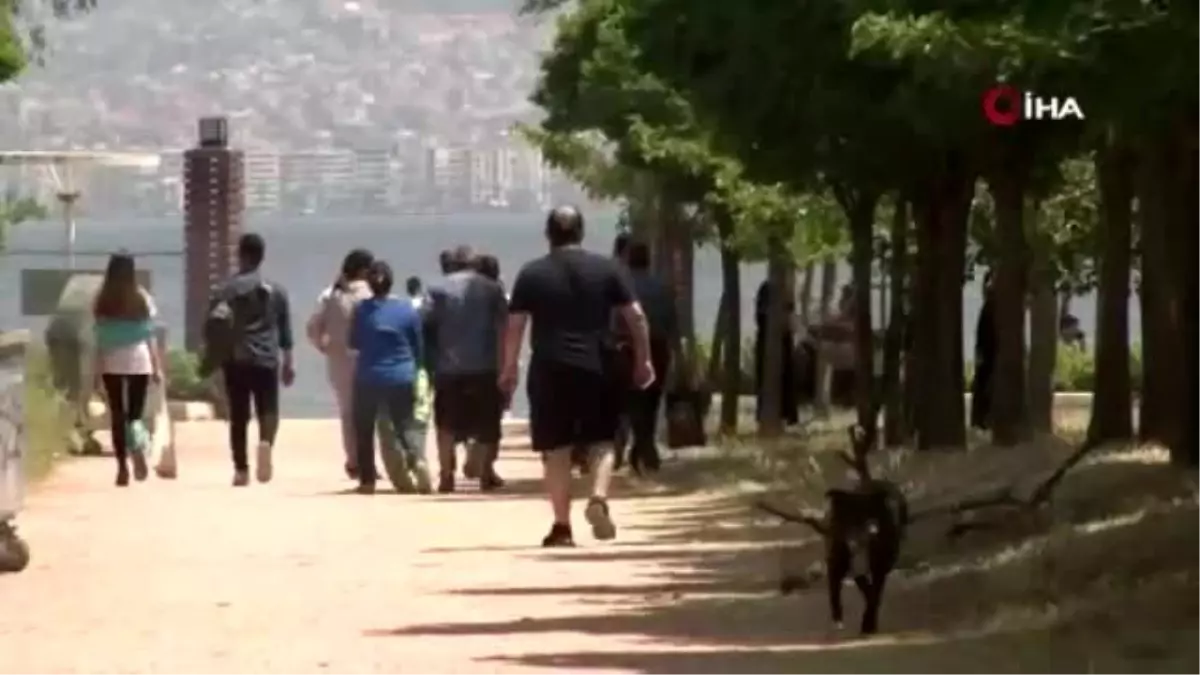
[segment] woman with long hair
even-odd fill
[[[107,398],[113,446],[118,465],[116,485],[128,486],[130,476],[129,459],[132,454],[133,477],[140,482],[147,477],[148,434],[142,420],[150,381],[160,382],[162,360],[157,343],[154,319],[157,312],[152,297],[137,283],[135,261],[131,255],[121,252],[110,257],[101,287],[93,304],[95,351],[94,368],[98,381]]]
[[[352,411],[354,356],[347,342],[351,317],[357,303],[372,296],[365,275],[375,258],[369,250],[357,248],[345,255],[340,272],[333,284],[322,292],[306,325],[306,334],[313,346],[325,356],[328,381],[334,392],[339,414],[344,454],[344,466],[347,476],[353,479],[359,478]]]
[[[375,260],[366,275],[372,296],[355,307],[350,326],[349,347],[357,352],[354,375],[353,410],[358,471],[359,493],[374,494],[377,476],[373,441],[375,422],[380,413],[385,411],[403,451],[403,468],[416,482],[417,489],[422,493],[431,492],[431,481],[424,454],[424,439],[415,417],[416,390],[423,353],[422,324],[419,314],[410,299],[392,296],[393,278],[391,268],[384,261]],[[385,464],[393,483],[397,483],[392,466],[400,467],[388,457],[385,448]]]

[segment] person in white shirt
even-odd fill
[[[334,392],[338,409],[345,456],[345,472],[350,479],[358,479],[357,455],[352,410],[354,355],[348,344],[349,327],[355,304],[372,295],[366,280],[366,274],[374,259],[373,254],[365,249],[355,249],[346,254],[338,279],[319,296],[313,313],[306,325],[306,333],[309,340],[326,358],[328,380]]]
[[[156,337],[155,322],[156,306],[149,293],[137,284],[135,259],[127,253],[118,253],[110,257],[102,285],[93,304],[95,351],[94,369],[98,380],[97,387],[106,393],[113,446],[118,465],[116,484],[123,487],[129,484],[129,460],[132,456],[134,478],[139,481],[145,480],[148,474],[147,457],[148,435],[142,421],[150,381],[161,382],[161,356]]]

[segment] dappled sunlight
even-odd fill
[[[1152,444],[1139,446],[1098,454],[1085,460],[1083,464],[1127,464],[1168,465],[1170,460],[1169,450],[1161,445]]]

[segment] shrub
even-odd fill
[[[36,481],[46,476],[57,458],[63,455],[67,445],[67,431],[73,427],[73,420],[53,385],[48,356],[43,350],[33,350],[27,355],[25,378],[25,404],[24,408],[26,436],[25,472],[27,482]]]
[[[166,355],[166,371],[168,399],[173,400],[200,401],[209,401],[212,397],[212,388],[210,383],[198,375],[199,358],[196,354],[180,349],[170,349]]]
[[[1093,392],[1095,383],[1095,356],[1093,352],[1073,346],[1059,344],[1057,354],[1054,378],[1054,390],[1058,392]],[[1141,343],[1133,343],[1130,352],[1130,369],[1133,393],[1140,392],[1142,378]],[[968,389],[973,378],[974,362],[967,362],[965,366],[966,385]]]
[[[755,391],[754,362],[754,341],[752,337],[743,341],[740,360],[741,364],[741,395],[753,395]],[[700,339],[696,341],[697,367],[702,378],[706,375],[712,347],[708,341]],[[721,386],[720,382],[707,383],[713,391],[719,391]]]

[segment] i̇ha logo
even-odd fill
[[[992,124],[998,126],[1011,126],[1022,120],[1060,120],[1067,119],[1084,120],[1084,114],[1077,101],[1072,97],[1043,97],[1031,92],[1024,92],[1007,85],[999,85],[986,91],[983,97],[982,106],[985,117]]]

